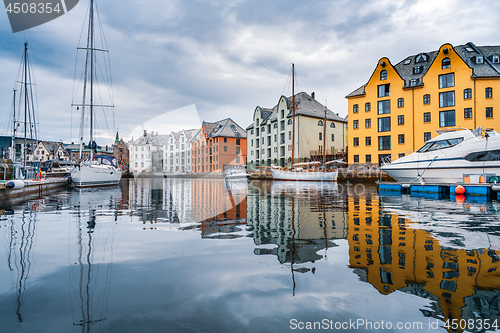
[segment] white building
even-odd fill
[[[179,173],[191,173],[191,152],[192,142],[200,130],[192,130],[184,130],[177,132],[172,132],[169,134],[158,134],[158,132],[147,133],[145,129],[144,135],[137,139],[129,142],[130,164],[130,171],[135,174],[154,172]]]
[[[66,150],[61,142],[39,141],[33,153],[34,154],[28,154],[27,157],[28,162],[39,162],[37,161],[44,162],[50,160],[62,160],[69,161],[69,154],[67,150]]]
[[[171,132],[168,137],[168,138],[163,147],[164,155],[163,171],[167,173],[191,173],[191,151],[193,140],[195,140],[200,130],[192,129],[190,130],[184,130],[177,132]]]
[[[326,129],[324,128],[325,106],[315,100],[314,95],[310,96],[303,91],[295,95],[295,116],[292,116],[292,97],[281,96],[277,105],[271,109],[267,109],[257,106],[254,112],[252,124],[246,128],[247,132],[247,165],[249,170],[253,170],[258,166],[269,166],[273,164],[283,166],[290,166],[292,157],[292,148],[294,149],[294,163],[305,161],[323,155],[323,151],[326,150],[326,154],[331,156],[344,151],[346,147],[346,120],[329,110],[326,110]],[[295,123],[295,148],[292,147],[294,121]]]

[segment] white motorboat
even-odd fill
[[[225,179],[228,180],[236,180],[247,179],[251,176],[245,170],[241,169],[228,169],[224,174]]]
[[[117,160],[115,157],[106,155],[94,155],[97,150],[97,145],[94,140],[94,123],[95,107],[113,107],[112,103],[108,105],[95,103],[96,97],[100,97],[99,86],[98,82],[111,82],[109,78],[102,80],[97,80],[97,67],[109,65],[109,58],[105,58],[102,65],[97,62],[98,57],[96,53],[98,51],[105,57],[108,53],[106,49],[96,48],[95,44],[94,19],[94,11],[96,11],[94,0],[90,0],[89,13],[88,34],[86,47],[78,48],[86,51],[85,66],[83,73],[83,96],[81,104],[72,104],[72,106],[81,107],[80,144],[79,164],[70,172],[72,183],[77,187],[106,186],[119,184],[122,174],[122,170],[117,164]],[[86,122],[86,110],[88,106],[88,111],[89,119],[90,139],[89,143],[90,155],[87,160],[82,160],[83,134],[84,125]],[[106,68],[105,73],[109,73],[109,68]],[[87,88],[90,91],[87,97]]]
[[[389,164],[382,165],[381,169],[401,183],[457,183],[463,181],[464,175],[493,174],[500,175],[500,134],[491,130],[483,131],[480,126],[473,132],[467,129],[456,129],[445,131],[437,131],[440,135],[428,141],[417,151],[407,156],[400,158]]]

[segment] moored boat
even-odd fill
[[[485,175],[490,176],[483,179],[485,183],[494,176],[498,177],[500,173],[500,134],[492,130],[484,130],[480,127],[473,132],[467,129],[455,129],[437,131],[440,135],[428,141],[416,152],[396,160],[389,164],[382,165],[381,169],[401,183],[461,183],[467,175]]]
[[[225,179],[228,180],[236,180],[247,179],[251,176],[245,170],[239,169],[228,169],[224,174]]]

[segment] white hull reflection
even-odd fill
[[[274,180],[291,181],[326,181],[332,182],[337,180],[338,172],[336,171],[325,172],[319,171],[290,171],[275,169],[271,169],[272,175]]]

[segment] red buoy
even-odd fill
[[[455,191],[456,194],[463,195],[465,192],[465,187],[461,185],[457,185],[459,186],[456,186]]]

